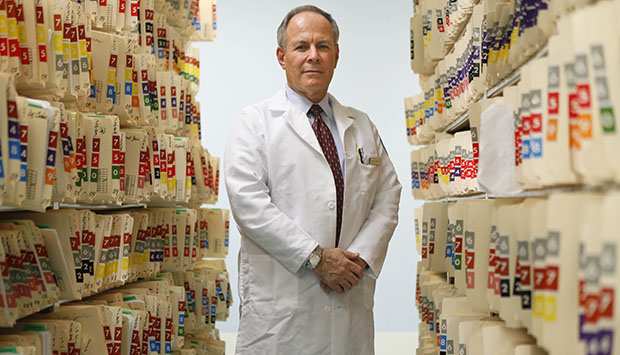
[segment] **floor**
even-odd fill
[[[375,355],[414,355],[417,345],[417,332],[379,332],[375,334]],[[226,342],[226,355],[234,355],[235,349],[236,333],[221,333],[219,337]]]

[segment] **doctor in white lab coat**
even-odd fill
[[[239,262],[240,324],[237,343],[237,354],[259,355],[264,354],[374,354],[373,302],[376,278],[380,273],[391,237],[397,223],[401,186],[376,128],[365,113],[341,104],[327,92],[338,58],[338,28],[330,15],[315,7],[307,6],[290,10],[278,30],[278,61],[286,72],[287,84],[271,98],[243,110],[235,123],[227,144],[224,162],[225,180],[232,211],[242,236]],[[328,128],[333,142],[329,145],[316,130],[317,114]],[[309,109],[315,104],[321,108],[318,113]],[[338,210],[342,221],[338,229]]]

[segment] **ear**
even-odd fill
[[[338,62],[339,56],[339,46],[340,45],[336,44],[335,51],[335,59],[334,68],[336,67]]]
[[[276,53],[277,59],[280,65],[283,70],[286,70],[285,57],[285,51],[279,45],[276,50]]]

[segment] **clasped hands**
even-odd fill
[[[338,248],[329,248],[323,250],[322,259],[314,270],[321,281],[320,285],[327,295],[333,291],[342,294],[352,289],[363,277],[367,263],[360,257],[358,253],[354,253]]]

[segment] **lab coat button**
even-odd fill
[[[330,209],[334,209],[335,207],[335,203],[333,202],[329,202],[328,204],[328,208]]]
[[[324,309],[326,313],[330,313],[331,311],[331,307],[328,305],[327,304],[324,308]]]

